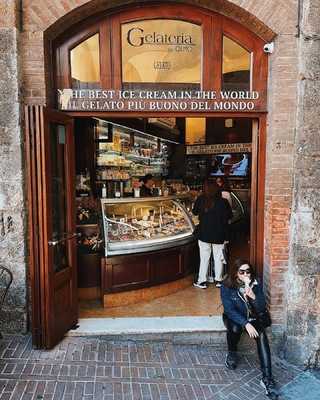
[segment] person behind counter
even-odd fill
[[[225,261],[223,252],[225,243],[229,240],[229,225],[228,221],[232,218],[232,211],[228,201],[222,198],[220,189],[215,182],[206,181],[204,185],[204,193],[198,197],[192,210],[193,214],[199,216],[198,241],[200,253],[200,265],[198,279],[193,286],[203,289],[207,289],[207,276],[211,253],[213,254],[215,269],[215,275],[216,287],[221,287],[221,283],[224,278],[223,273],[223,264]]]
[[[140,197],[149,197],[153,195],[152,192],[152,191],[154,184],[153,176],[151,174],[147,174],[141,179],[142,183],[142,185],[140,189]]]

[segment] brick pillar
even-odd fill
[[[23,163],[23,155],[22,146],[23,142],[20,118],[21,109],[19,87],[19,63],[18,50],[20,11],[19,7],[20,1],[16,0],[1,0],[0,11],[0,91],[1,95],[0,102],[0,201],[0,264],[10,269],[15,277],[7,298],[2,315],[0,317],[0,329],[4,332],[26,332],[26,272],[25,223],[24,218],[25,214]]]
[[[300,35],[299,39],[299,72],[297,125],[295,145],[293,210],[291,224],[291,248],[287,287],[287,322],[285,355],[291,361],[305,364],[310,367],[320,367],[320,229],[320,135],[319,131],[320,121],[320,0],[303,0],[301,8]]]

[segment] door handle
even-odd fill
[[[63,234],[66,236],[60,239],[57,239],[48,241],[48,244],[51,246],[55,246],[65,241],[70,240],[76,237],[80,237],[81,235],[81,233],[75,233],[71,234]]]

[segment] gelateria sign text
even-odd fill
[[[184,33],[178,34],[174,34],[159,32],[145,33],[143,29],[139,27],[134,27],[129,29],[127,35],[127,40],[128,44],[134,47],[139,47],[145,45],[174,45],[178,46],[185,45],[194,46],[193,40],[191,35]]]
[[[60,110],[71,111],[86,111],[123,112],[127,111],[138,112],[196,112],[250,112],[259,110],[259,92],[253,91],[224,91],[218,92],[214,91],[156,90],[102,90],[104,89],[82,90],[64,89],[58,91],[58,101]]]

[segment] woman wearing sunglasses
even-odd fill
[[[266,333],[264,329],[272,324],[266,309],[266,304],[264,294],[261,286],[255,278],[254,272],[250,264],[246,260],[237,259],[234,265],[234,271],[224,283],[221,289],[221,297],[224,309],[223,320],[227,330],[227,339],[228,351],[225,362],[227,369],[235,369],[237,366],[237,348],[242,332],[246,331],[251,338],[255,339],[262,373],[261,386],[265,389],[267,396],[273,399],[277,399],[278,397],[272,375],[270,347]]]

